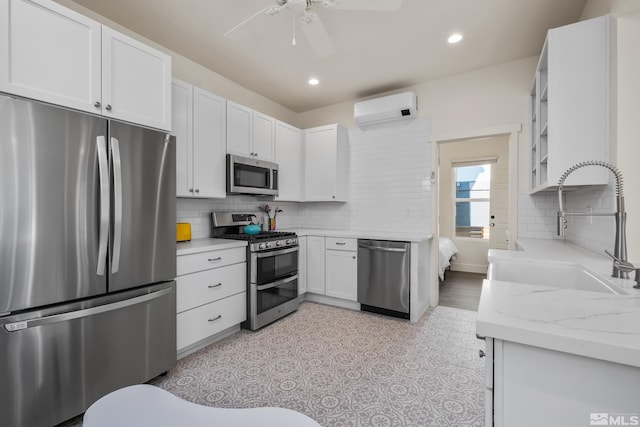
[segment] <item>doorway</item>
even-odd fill
[[[457,253],[450,266],[450,270],[474,273],[485,273],[487,268],[487,251],[492,248],[506,249],[508,245],[509,207],[509,134],[496,136],[448,141],[439,144],[439,170],[438,191],[439,199],[438,226],[439,236],[450,239],[457,249]]]

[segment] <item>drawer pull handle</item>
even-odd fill
[[[479,356],[480,358],[484,358],[486,356],[485,352],[481,349],[479,351]]]
[[[222,286],[222,283],[217,283],[219,284],[212,285],[208,285],[208,288],[212,289],[215,288]]]
[[[215,257],[217,258],[209,258],[208,261],[211,262],[219,261],[223,258],[219,257]]]
[[[213,318],[208,319],[209,322],[213,322],[218,320],[222,318],[222,315],[219,315]]]
[[[347,244],[344,242],[336,242],[336,245],[343,246]]]

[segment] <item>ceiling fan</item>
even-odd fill
[[[335,52],[332,41],[319,16],[313,9],[322,8],[331,8],[345,10],[378,11],[397,11],[401,6],[403,0],[275,0],[275,4],[260,10],[224,33],[225,37],[232,38],[235,31],[260,15],[265,14],[271,16],[276,15],[283,11],[288,10],[294,14],[292,44],[296,45],[295,38],[296,22],[304,33],[317,57],[322,58],[330,55]]]

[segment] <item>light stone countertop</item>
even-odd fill
[[[294,231],[299,237],[310,236],[318,236],[344,238],[369,239],[373,239],[394,241],[419,242],[433,239],[433,234],[399,232],[379,230],[364,231],[342,230],[320,229],[296,228],[277,230],[279,231]]]
[[[177,256],[209,251],[212,250],[218,250],[242,247],[247,247],[247,241],[213,238],[200,238],[185,242],[181,242],[177,243]]]
[[[612,362],[640,367],[640,291],[633,289],[634,280],[609,278],[612,264],[609,259],[560,240],[524,239],[517,244],[525,251],[501,251],[493,256],[575,262],[609,279],[612,283],[626,291],[629,295],[619,295],[490,280],[484,281],[477,318],[477,335],[491,337]]]

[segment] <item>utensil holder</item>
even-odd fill
[[[274,218],[269,218],[268,226],[268,230],[271,231],[275,231],[276,229],[276,219]]]

